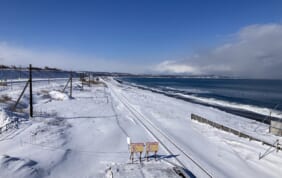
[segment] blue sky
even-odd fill
[[[142,73],[156,71],[160,64],[181,62],[180,64],[192,56],[198,55],[203,56],[210,51],[226,43],[231,43],[239,39],[236,35],[249,26],[256,25],[264,26],[271,25],[282,25],[282,1],[244,0],[246,1],[234,0],[220,1],[188,0],[184,1],[174,0],[169,1],[121,0],[110,1],[106,0],[94,1],[37,1],[5,0],[0,2],[0,44],[2,44],[2,51],[20,51],[24,54],[28,53],[32,57],[33,52],[38,59],[42,55],[42,59],[28,61],[28,57],[21,59],[17,52],[17,59],[9,59],[12,54],[5,54],[0,57],[4,64],[15,63],[19,65],[26,65],[29,61],[39,65],[50,65],[74,69],[120,71]],[[56,58],[62,62],[61,63],[51,59],[49,63],[43,55]],[[160,72],[174,72],[170,70]],[[78,63],[84,63],[78,67]]]

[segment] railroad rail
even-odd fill
[[[128,110],[134,117],[135,115],[135,120],[139,122],[162,146],[169,154],[174,155],[173,151],[167,146],[167,142],[168,143],[176,149],[186,157],[189,161],[189,162],[193,164],[195,168],[199,170],[203,173],[200,177],[213,177],[211,173],[208,171],[196,161],[178,145],[168,136],[138,111],[132,106],[128,103],[130,103],[126,97],[121,94],[118,97],[118,95],[114,89],[111,89],[116,96],[119,100]],[[188,171],[191,171],[179,158],[175,157],[176,161],[184,168]],[[164,143],[166,140],[166,144]]]

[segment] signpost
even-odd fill
[[[144,150],[145,144],[143,143],[131,143],[131,141],[130,137],[127,137],[127,143],[129,147],[130,155],[130,160],[131,158],[133,164],[134,159],[134,154],[137,153],[137,154],[140,153],[139,159],[141,163],[141,157]],[[157,142],[146,142],[146,157],[148,162],[149,160],[149,154],[150,152],[154,153],[155,161],[157,158],[157,153],[159,149],[159,143]]]
[[[132,161],[133,164],[134,157],[134,153],[140,153],[140,157],[139,158],[141,163],[141,157],[142,153],[144,150],[144,143],[130,143],[130,158]]]
[[[157,155],[157,151],[158,153],[159,146],[158,142],[146,142],[146,157],[148,162],[149,158],[149,153],[152,152],[154,153],[155,159],[156,161]]]

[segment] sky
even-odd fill
[[[185,0],[111,0],[74,1],[68,0],[64,1],[54,0],[43,1],[33,0],[0,0],[0,63],[6,65],[26,66],[30,64],[41,67],[48,66],[71,70],[85,70],[115,72],[126,72],[138,74],[150,73],[155,74],[181,74],[204,75],[209,74],[238,76],[256,78],[282,78],[282,1],[266,0]]]

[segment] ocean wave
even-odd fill
[[[220,100],[213,98],[207,98],[181,93],[183,91],[179,90],[177,91],[179,92],[167,91],[163,90],[163,88],[154,88],[134,83],[134,84],[131,82],[127,82],[129,85],[142,88],[147,90],[154,91],[160,93],[168,94],[178,96],[192,100],[193,100],[200,103],[207,104],[214,106],[216,106],[236,109],[244,111],[248,111],[266,116],[269,116],[271,112],[271,116],[273,117],[280,118],[282,119],[282,112],[280,111],[269,108],[255,106],[253,105],[242,104],[233,102],[231,102]],[[169,87],[165,87],[167,88],[173,89],[175,88]]]
[[[220,106],[237,109],[249,111],[267,116],[269,116],[271,112],[271,116],[273,117],[282,118],[282,114],[280,111],[268,108],[258,107],[258,106],[242,104],[233,102],[230,102],[219,100],[212,98],[206,98],[189,95],[184,94],[180,93],[176,93],[176,95],[178,95],[182,97],[205,103],[216,106]]]
[[[209,91],[201,90],[202,89],[198,89],[188,88],[190,89],[186,88],[178,88],[163,86],[165,87],[161,87],[159,88],[169,90],[183,92],[192,93],[199,94],[210,93]]]

